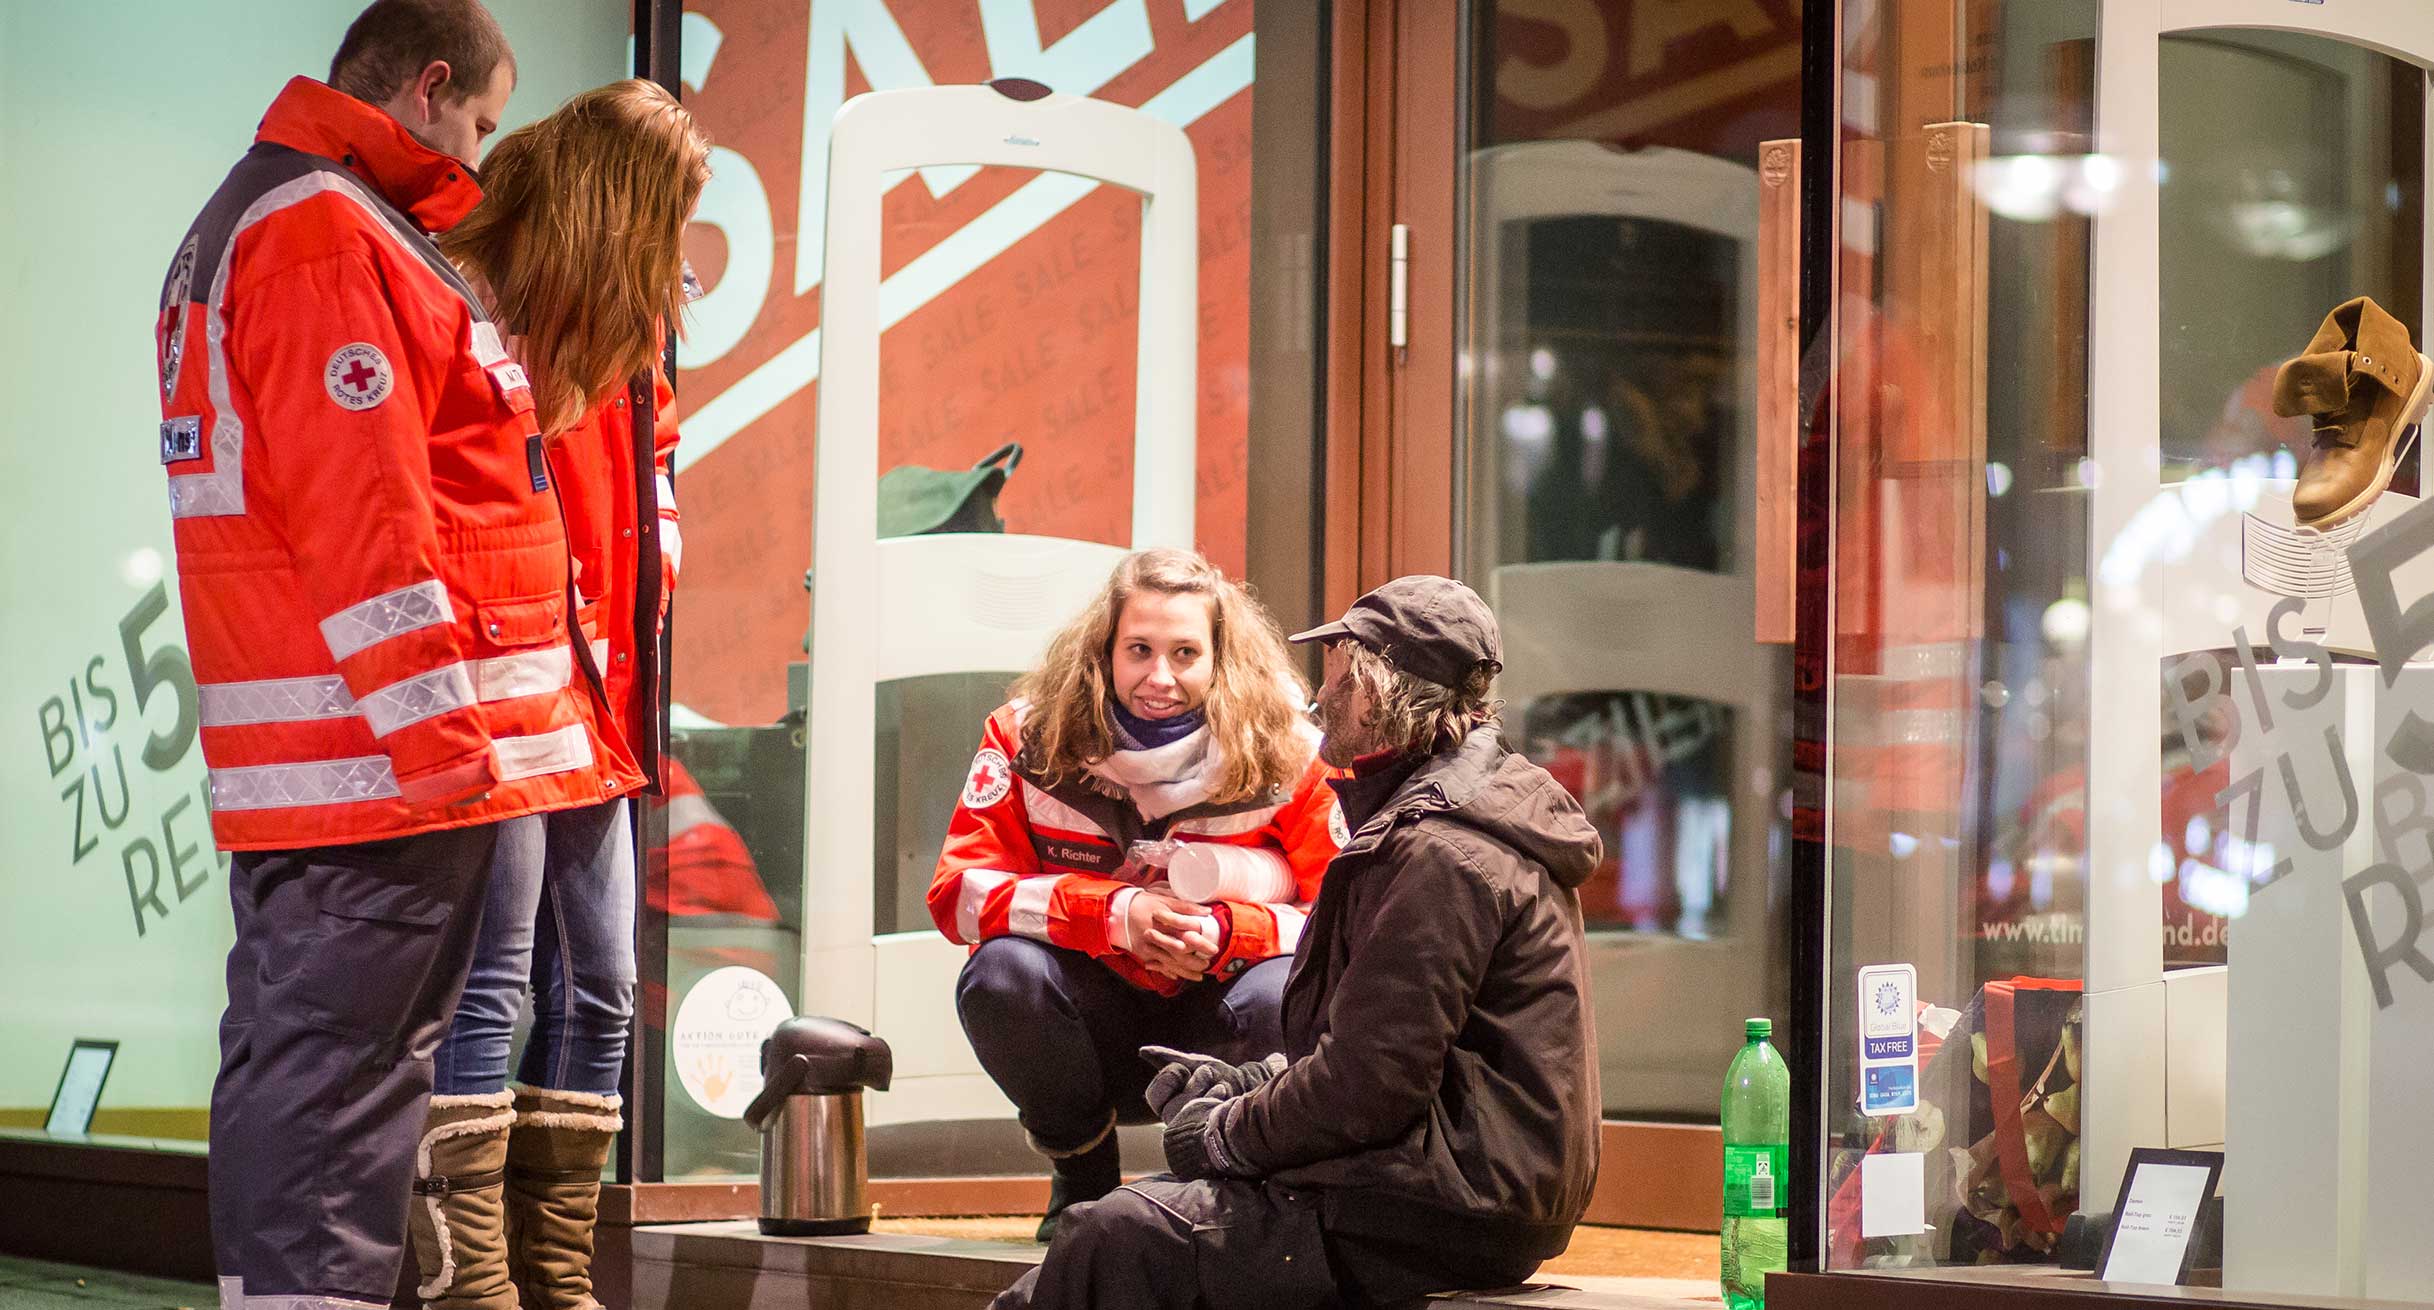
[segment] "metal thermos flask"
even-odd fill
[[[804,1236],[867,1232],[870,1223],[864,1129],[863,1089],[887,1090],[892,1077],[892,1053],[885,1041],[852,1024],[830,1018],[808,1017],[786,1020],[763,1044],[761,1058],[764,1086],[744,1115],[747,1123],[762,1134],[760,1231],[769,1235]]]

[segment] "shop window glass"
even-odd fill
[[[647,1039],[664,1086],[663,1142],[644,1168],[667,1178],[751,1172],[758,1140],[688,1085],[679,1012],[702,977],[740,958],[720,933],[748,931],[790,1007],[864,1021],[896,1045],[897,1089],[870,1102],[874,1173],[1034,1171],[1006,1103],[974,1063],[953,1012],[952,983],[962,952],[935,932],[923,899],[982,727],[1014,670],[927,674],[877,684],[870,813],[833,817],[806,805],[806,750],[817,751],[806,582],[872,561],[813,559],[828,127],[839,105],[863,91],[1029,78],[1057,91],[1144,109],[1189,135],[1198,167],[1194,543],[1230,574],[1245,574],[1253,514],[1310,532],[1312,504],[1251,503],[1252,110],[1271,61],[1316,44],[1306,16],[1281,25],[1283,51],[1254,40],[1251,0],[1211,4],[995,5],[980,25],[964,10],[903,0],[692,0],[681,19],[689,103],[717,141],[716,177],[687,242],[707,291],[678,358],[684,441],[677,455],[687,554],[672,632],[677,759],[760,760],[731,768],[733,809],[786,836],[766,846],[746,833],[752,876],[775,916],[750,927],[696,925],[679,887],[667,888],[665,1010]],[[961,471],[1010,442],[1022,458],[988,503],[1007,531],[1117,546],[1131,541],[1137,309],[1143,224],[1138,195],[1054,173],[993,166],[921,169],[892,179],[881,203],[879,372],[878,471]],[[851,904],[808,890],[834,871],[807,871],[805,837],[837,822],[872,823],[871,891]],[[917,628],[971,596],[882,593],[869,623]],[[1307,413],[1268,437],[1310,462],[1314,439]],[[652,816],[645,841],[676,852],[678,815],[674,805]],[[942,1170],[933,1146],[957,1141],[955,1168]],[[900,531],[972,530],[961,520]]]
[[[2422,1121],[2428,997],[2406,958],[2420,938],[2424,852],[2413,839],[2430,764],[2404,723],[2426,710],[2417,639],[2397,617],[2434,590],[2416,555],[2414,458],[2382,463],[2345,401],[2413,384],[2426,310],[2426,96],[2434,33],[2420,5],[2245,10],[1893,0],[1842,10],[1833,430],[1832,711],[1828,740],[1829,970],[1824,991],[1824,1267],[1837,1270],[1943,1269],[1942,1279],[2015,1281],[2018,1265],[2057,1262],[2070,1216],[2111,1211],[2142,1147],[2223,1153],[2222,1210],[2197,1216],[2192,1281],[2250,1297],[2414,1295],[2429,1269],[2402,1211],[2434,1144]],[[1866,1194],[1888,1155],[1918,1156],[1924,1206],[1888,1219]],[[2309,345],[2335,307],[2363,295],[2399,325],[2366,338]],[[1913,967],[1916,1002],[1880,1015],[1874,968]],[[1911,1034],[1916,1100],[1891,1076],[1880,1024]],[[2311,511],[2305,498],[2357,446],[2370,472]]]
[[[161,417],[149,327],[169,262],[188,223],[251,141],[263,111],[291,75],[322,76],[356,7],[313,0],[196,0],[171,6],[9,5],[0,16],[0,151],[17,180],[0,200],[0,247],[12,251],[15,311],[0,322],[0,372],[13,399],[0,513],[0,667],[8,670],[15,749],[0,754],[0,991],[11,1000],[0,1011],[0,1129],[39,1128],[71,1042],[82,1036],[120,1043],[93,1129],[198,1150],[205,1135],[231,929],[225,858],[214,849],[162,472],[150,437]],[[490,5],[517,51],[520,77],[502,129],[540,117],[570,94],[627,75],[632,6],[622,0],[496,0]]]

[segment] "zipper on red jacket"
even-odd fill
[[[589,643],[580,626],[580,597],[576,587],[572,556],[570,549],[564,551],[563,592],[566,603],[566,626],[578,665],[583,669],[587,684],[593,695],[598,714],[608,716],[604,721],[613,728],[614,722],[605,689],[604,679],[593,658]],[[569,541],[566,515],[557,477],[548,477],[548,486],[560,521],[562,541]],[[603,785],[604,799],[622,795],[622,790],[612,785]],[[528,436],[528,443],[541,443],[545,452],[546,437],[536,431]],[[597,722],[593,730],[597,736],[602,733]],[[542,467],[547,467],[544,453]]]

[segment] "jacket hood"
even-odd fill
[[[1371,844],[1402,815],[1424,812],[1475,829],[1511,847],[1542,866],[1566,888],[1579,888],[1604,856],[1601,839],[1576,800],[1548,773],[1507,747],[1500,727],[1490,722],[1472,730],[1459,746],[1429,759],[1414,770],[1350,846]]]

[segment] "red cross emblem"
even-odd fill
[[[983,748],[976,757],[963,794],[963,803],[967,809],[985,809],[1002,801],[1011,790],[1013,778],[1010,765],[1004,754],[994,748]]]
[[[334,404],[351,411],[367,410],[381,404],[392,391],[392,374],[389,362],[379,348],[369,343],[357,342],[342,347],[331,356],[324,370],[324,388]]]

